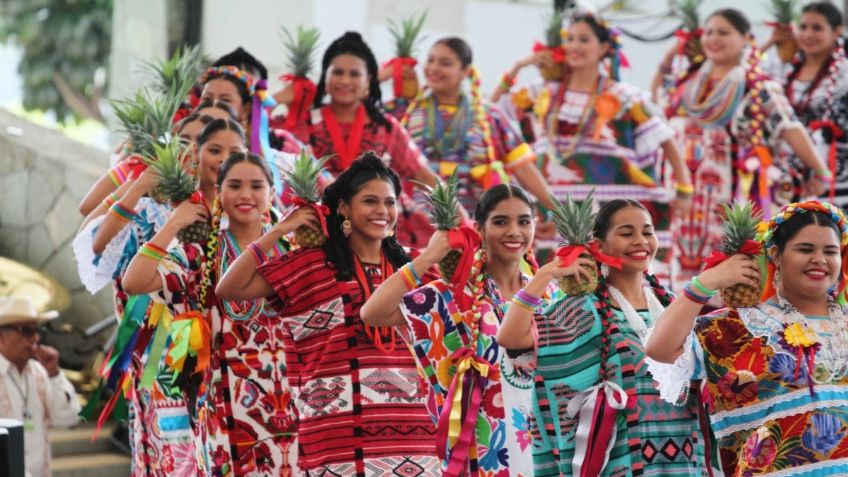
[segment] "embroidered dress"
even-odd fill
[[[773,151],[784,129],[804,127],[797,120],[779,84],[765,80],[758,99],[742,88],[725,88],[726,101],[712,109],[710,121],[699,118],[677,106],[669,122],[675,131],[694,185],[691,210],[687,216],[675,220],[673,226],[674,239],[672,273],[674,290],[681,290],[685,284],[703,268],[703,258],[708,256],[719,246],[722,236],[720,225],[722,211],[721,204],[729,203],[735,198],[754,199],[758,181],[754,173],[762,163],[761,159],[748,156],[753,146],[751,138],[758,133],[751,126],[752,108],[757,101],[762,102],[756,106],[764,111],[765,118],[761,132],[765,144]],[[793,178],[789,168],[775,155],[775,163],[766,169],[771,185],[767,194],[772,205],[763,213],[767,218],[780,206],[798,199],[797,179]],[[681,93],[691,98],[708,89],[723,87],[717,83],[710,88],[705,83],[710,64],[706,62],[701,71],[679,88]],[[744,80],[744,72],[741,66],[727,75],[742,75],[738,81]]]
[[[639,200],[651,213],[659,245],[652,267],[653,272],[663,281],[668,281],[671,240],[669,203],[674,194],[664,184],[659,152],[663,143],[673,137],[673,132],[653,110],[647,93],[633,86],[601,77],[593,93],[566,90],[562,82],[535,83],[528,86],[528,95],[533,98],[537,121],[535,139],[532,143],[539,165],[554,195],[562,201],[568,196],[574,199],[583,199],[594,188],[594,197],[601,203],[618,198]],[[595,111],[598,97],[605,94],[617,98],[619,106],[613,117],[601,122]],[[554,248],[552,242],[545,247]]]
[[[571,417],[568,410],[570,402],[598,383],[601,368],[602,328],[595,295],[577,297],[566,297],[552,304],[540,315],[536,316],[537,349],[535,354],[529,353],[517,357],[515,365],[535,368],[534,415],[536,420],[533,424],[534,441],[533,456],[536,477],[574,475],[574,464],[586,464],[575,455],[578,451],[575,440],[579,430],[580,416]],[[662,401],[646,366],[644,349],[640,337],[620,310],[615,310],[608,332],[610,342],[607,368],[611,371],[603,378],[624,390],[627,396],[625,409],[616,412],[614,442],[601,476],[653,475],[658,476],[705,476],[703,440],[698,421],[697,405],[693,402],[681,407]],[[647,319],[648,311],[639,311],[642,318]]]
[[[673,396],[683,381],[705,373],[707,382],[706,389],[712,400],[710,418],[719,447],[722,464],[727,475],[758,476],[763,475],[822,476],[848,474],[848,337],[848,326],[842,306],[831,304],[829,317],[804,317],[774,299],[751,308],[723,309],[699,318],[684,348],[684,353],[671,367],[659,385],[667,396]],[[794,339],[786,334],[787,325],[800,324],[811,330],[818,344],[813,363],[809,362],[810,350],[803,346],[792,346]]]
[[[476,446],[466,467],[467,476],[482,476],[486,475],[528,477],[533,475],[529,426],[532,403],[532,379],[528,372],[515,368],[495,339],[506,308],[492,280],[487,279],[481,310],[482,316],[475,342],[471,342],[474,335],[453,298],[450,285],[439,279],[407,294],[401,302],[401,310],[409,325],[412,335],[411,344],[429,386],[428,406],[434,422],[438,422],[454,379],[457,351],[470,348],[475,355],[491,366],[482,393],[482,400],[474,432]]]
[[[338,281],[334,267],[328,265],[323,248],[298,250],[263,264],[258,270],[276,292],[269,302],[280,312],[278,319],[284,322],[284,345],[289,383],[293,390],[298,414],[298,468],[306,475],[367,476],[424,476],[439,475],[440,463],[435,451],[435,430],[427,411],[414,357],[403,343],[393,338],[385,352],[375,345],[372,330],[363,323],[359,315],[364,295],[363,286],[378,286],[390,270],[384,266],[363,264],[366,285],[357,280]]]

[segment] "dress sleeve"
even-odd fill
[[[88,291],[93,294],[105,287],[112,281],[121,261],[124,247],[131,237],[130,227],[124,227],[113,239],[99,256],[93,252],[93,241],[100,226],[105,219],[105,215],[93,219],[81,230],[77,233],[72,242],[72,247],[77,265],[78,273],[81,281]]]
[[[162,281],[162,289],[150,295],[152,299],[167,306],[174,317],[192,310],[196,305],[197,300],[195,296],[200,280],[192,279],[197,272],[192,272],[190,264],[192,260],[189,256],[194,253],[202,253],[197,245],[193,244],[186,245],[182,243],[169,249],[169,254],[159,262],[157,270]]]
[[[515,122],[499,107],[493,104],[487,104],[487,110],[493,139],[496,145],[496,149],[506,169],[511,170],[525,162],[534,159],[535,155],[530,145],[525,142]]]
[[[415,352],[420,369],[429,381],[436,393],[446,394],[450,383],[450,356],[458,341],[456,321],[456,310],[449,309],[450,291],[435,283],[431,283],[408,293],[401,299],[400,308],[411,333],[411,344]]]
[[[633,86],[623,83],[617,83],[615,89],[621,97],[623,106],[622,118],[633,122],[633,145],[637,158],[641,158],[654,155],[664,143],[674,137],[674,131],[665,121],[657,108],[651,101],[647,92]]]
[[[414,142],[407,131],[392,116],[385,116],[391,125],[391,131],[388,132],[388,149],[391,159],[390,167],[403,179],[409,179],[414,177],[423,168],[427,167],[426,159],[420,150]]]
[[[705,378],[703,356],[703,351],[693,331],[687,337],[683,346],[683,353],[672,363],[662,363],[646,357],[646,363],[649,371],[657,385],[661,398],[667,402],[677,405],[684,405],[688,392],[690,381]],[[654,330],[653,326],[649,330],[645,340],[649,339]]]
[[[781,141],[780,137],[785,129],[803,128],[803,124],[797,119],[794,111],[784,93],[782,86],[773,81],[764,81],[762,91],[762,106],[765,113],[765,120],[763,126],[766,139],[773,146],[777,146]],[[757,131],[750,131],[750,111],[752,99],[750,95],[746,99],[746,105],[742,110],[743,117],[732,123],[734,135],[745,137],[749,137]]]

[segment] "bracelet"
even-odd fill
[[[120,202],[115,202],[110,208],[109,212],[120,220],[126,222],[128,222],[136,217],[136,212],[123,206]]]
[[[812,175],[814,177],[821,179],[822,181],[829,182],[833,179],[833,174],[828,168],[819,169],[813,170]]]
[[[156,261],[160,261],[167,255],[167,251],[149,242],[142,245],[139,249],[138,254],[150,258]]]
[[[521,300],[535,307],[541,306],[542,302],[541,297],[537,297],[527,292],[523,289],[521,289],[515,293],[514,298],[517,297]]]
[[[110,194],[103,200],[103,202],[107,207],[111,207],[117,202],[121,199],[120,198],[117,194],[117,193],[114,192]]]
[[[691,300],[699,304],[704,305],[710,300],[710,297],[703,296],[699,295],[691,289],[690,284],[687,283],[684,287],[683,292],[686,297]]]
[[[421,280],[419,276],[416,272],[413,265],[412,266],[412,262],[408,262],[404,267],[408,267],[408,270],[414,280],[415,284],[419,286],[422,284]]]
[[[677,182],[675,186],[676,191],[680,194],[691,195],[694,193],[695,189],[693,184],[689,183],[681,183]]]
[[[535,307],[523,301],[519,298],[517,296],[513,296],[512,304],[519,307],[531,312],[531,313],[535,313],[536,309]]]
[[[267,256],[262,250],[256,241],[254,241],[248,245],[248,248],[254,257],[257,263],[257,267],[263,265],[267,260]]]
[[[500,89],[504,91],[504,92],[508,92],[516,83],[516,79],[505,72],[501,75],[499,85]]]
[[[420,279],[415,273],[413,266],[412,266],[411,262],[406,264],[400,268],[401,275],[404,279],[406,283],[407,287],[410,291],[415,289],[421,285]]]
[[[691,283],[692,287],[700,293],[708,297],[709,298],[713,296],[717,293],[717,290],[712,290],[705,287],[699,280],[697,276],[696,276],[691,279],[690,283]]]

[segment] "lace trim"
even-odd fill
[[[112,282],[115,273],[121,260],[124,246],[131,236],[130,227],[124,227],[106,247],[101,255],[96,255],[93,250],[93,240],[100,225],[105,219],[106,215],[95,218],[91,221],[77,234],[72,243],[72,248],[78,267],[78,273],[81,281],[87,290],[92,294],[96,293]],[[120,248],[114,245],[120,241]]]
[[[672,363],[662,363],[646,356],[645,361],[649,372],[656,383],[661,399],[676,406],[681,406],[686,403],[690,386],[690,382],[694,377],[699,359],[695,351],[694,333],[690,333],[685,340],[683,347],[683,353]],[[648,331],[645,342],[649,339],[655,328],[651,327]]]

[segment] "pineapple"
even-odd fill
[[[154,79],[154,89],[164,95],[172,94],[182,99],[186,97],[195,84],[201,72],[202,60],[198,45],[191,47],[178,48],[170,59],[146,64]]]
[[[796,10],[799,3],[798,0],[771,0],[771,12],[774,17],[778,27],[789,27],[794,19]],[[792,58],[798,49],[797,44],[794,39],[777,42],[778,55],[782,63],[788,63]]]
[[[330,156],[325,156],[316,160],[304,149],[294,162],[290,171],[285,172],[285,181],[291,188],[294,195],[309,204],[316,204],[320,202],[318,193],[317,180],[323,169],[324,164]],[[320,231],[315,231],[305,226],[301,226],[295,232],[296,243],[302,248],[316,248],[322,246],[328,238]]]
[[[679,15],[682,19],[683,23],[683,28],[692,35],[700,26],[700,19],[698,9],[701,0],[676,0],[675,5]],[[697,36],[692,36],[686,43],[683,50],[690,63],[695,63],[703,61],[703,52],[700,40]]]
[[[565,241],[566,245],[588,245],[593,239],[592,234],[596,213],[592,212],[594,188],[582,202],[578,203],[569,196],[561,203],[555,197],[551,196],[552,201],[557,205],[553,212],[553,220],[558,231]],[[578,283],[576,277],[570,276],[564,277],[559,280],[559,287],[566,295],[581,295],[594,292],[598,285],[598,271],[597,262],[593,265],[587,266],[585,270],[589,276],[589,280],[583,283]],[[582,253],[581,257],[591,258],[594,263],[594,259],[589,253]]]
[[[754,212],[753,206],[749,201],[743,204],[734,201],[733,205],[724,205],[726,216],[722,226],[724,237],[720,246],[722,252],[728,256],[739,253],[740,247],[748,240],[755,240],[758,225],[761,219],[760,211]],[[721,296],[726,306],[731,307],[747,307],[754,306],[759,300],[761,291],[759,286],[755,288],[749,285],[737,284],[721,290]]]
[[[459,207],[461,207],[458,198],[459,186],[458,169],[456,169],[447,180],[436,185],[427,197],[431,207],[429,214],[431,223],[437,230],[448,230],[458,227],[460,223]],[[447,280],[451,280],[455,272],[462,253],[458,250],[452,250],[439,262],[439,268],[442,277]]]
[[[413,16],[401,20],[400,25],[389,19],[389,31],[394,39],[395,43],[397,58],[413,58],[418,44],[423,38],[419,38],[420,33],[427,16],[427,10],[417,17]],[[419,83],[416,74],[404,75],[401,91],[401,97],[411,100],[415,98],[419,89]],[[408,65],[403,65],[404,71],[413,68]],[[398,67],[396,63],[394,67]]]
[[[297,77],[307,78],[313,66],[316,49],[320,34],[318,29],[314,27],[305,28],[299,25],[294,35],[287,29],[283,26],[282,31],[284,37],[283,44],[288,53],[288,67],[292,73]]]
[[[196,169],[191,152],[174,136],[163,144],[154,143],[152,147],[154,153],[146,157],[145,162],[159,175],[159,181],[152,195],[162,202],[168,202],[175,206],[188,199],[198,200]],[[211,232],[211,226],[208,221],[200,220],[177,232],[177,238],[184,243],[198,243],[205,244]]]
[[[185,95],[175,90],[168,90],[163,96],[153,96],[149,90],[143,88],[136,92],[133,98],[110,101],[114,112],[121,125],[119,131],[128,134],[130,141],[130,153],[142,157],[149,157],[154,155],[154,144],[166,141],[171,132],[173,116],[179,108]]]
[[[555,8],[546,21],[545,36],[545,42],[546,46],[551,48],[562,47],[562,32],[564,15],[561,9]],[[564,63],[553,63],[539,69],[543,78],[547,81],[558,81],[562,79],[564,75]]]

